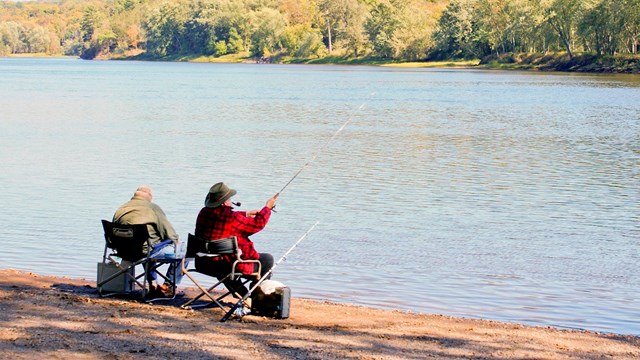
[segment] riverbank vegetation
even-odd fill
[[[482,66],[510,68],[533,68],[547,70],[639,72],[638,44],[640,39],[640,0],[170,0],[57,0],[19,2],[3,0],[0,4],[0,55],[39,53],[78,56],[82,58],[209,61],[243,61],[305,63],[393,64],[411,62],[462,60],[481,59]]]

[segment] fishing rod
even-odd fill
[[[282,188],[276,195],[280,195],[303,170],[314,161],[323,150],[328,147],[329,143],[342,131],[353,118],[353,114],[333,135],[333,136],[326,141],[321,148],[318,149],[315,153],[295,174]],[[366,101],[359,106],[358,111],[363,109],[366,103]],[[374,95],[375,93],[370,94]]]
[[[243,305],[245,300],[249,297],[256,288],[273,273],[273,271],[282,261],[286,260],[287,255],[313,230],[319,223],[318,220],[310,229],[306,231],[302,237],[298,239],[294,245],[277,261],[265,275],[260,278],[238,302],[236,302],[220,321],[223,322],[227,321],[235,311]]]

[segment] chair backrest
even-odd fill
[[[108,248],[115,250],[116,255],[121,258],[128,261],[136,261],[146,256],[144,249],[144,244],[147,243],[147,248],[150,249],[148,228],[146,224],[127,225],[115,224],[106,220],[102,220],[106,244]]]
[[[198,252],[210,254],[236,254],[238,248],[237,239],[235,236],[209,241],[198,237],[189,233],[188,238],[186,258],[194,258]]]

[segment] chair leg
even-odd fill
[[[145,271],[145,281],[143,286],[142,287],[143,292],[141,297],[145,298],[152,288],[153,284],[152,285],[153,278],[150,271],[150,262],[146,261],[144,265]]]
[[[230,290],[223,293],[223,294],[217,297],[211,294],[211,290],[212,291],[226,280],[228,279],[230,275],[228,275],[224,278],[215,283],[215,284],[207,289],[203,288],[188,272],[184,274],[201,290],[200,294],[189,300],[180,306],[182,307],[180,308],[187,309],[204,308],[216,305],[224,310],[228,305],[222,302],[224,298],[231,294]],[[211,301],[209,303],[201,305],[191,305],[196,301],[200,299],[205,296]]]
[[[97,284],[98,293],[100,297],[107,296],[103,291],[103,286],[109,282],[120,276],[124,274],[135,282],[140,286],[143,287],[144,285],[140,283],[136,277],[129,272],[130,269],[133,268],[139,264],[139,262],[132,264],[126,267],[121,266],[121,264],[116,261],[109,255],[107,258],[111,264],[115,265],[120,271],[111,275],[105,279],[101,279]]]
[[[177,282],[178,274],[175,273],[180,270],[177,264],[172,262],[158,262],[152,264],[149,271],[155,271],[157,276],[158,276],[164,280],[164,284],[168,286],[173,295],[171,297],[167,297],[163,296],[149,299],[145,299],[147,303],[152,303],[156,301],[169,301],[175,299],[177,296]],[[174,272],[173,279],[159,271],[156,270],[165,264],[169,264],[169,269]]]

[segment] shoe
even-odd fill
[[[158,287],[154,285],[149,285],[149,288],[146,294],[146,297],[149,298],[156,298],[157,296],[160,292],[158,289]]]
[[[174,294],[170,286],[165,283],[162,284],[157,287],[157,288],[162,295],[167,298],[170,298],[174,296]]]
[[[164,284],[160,284],[162,285],[151,285],[148,293],[148,297],[152,299],[168,298],[172,298],[173,297],[173,293],[168,285]]]
[[[251,313],[251,309],[243,306],[244,307],[239,307],[234,310],[234,314],[237,318],[241,318]]]

